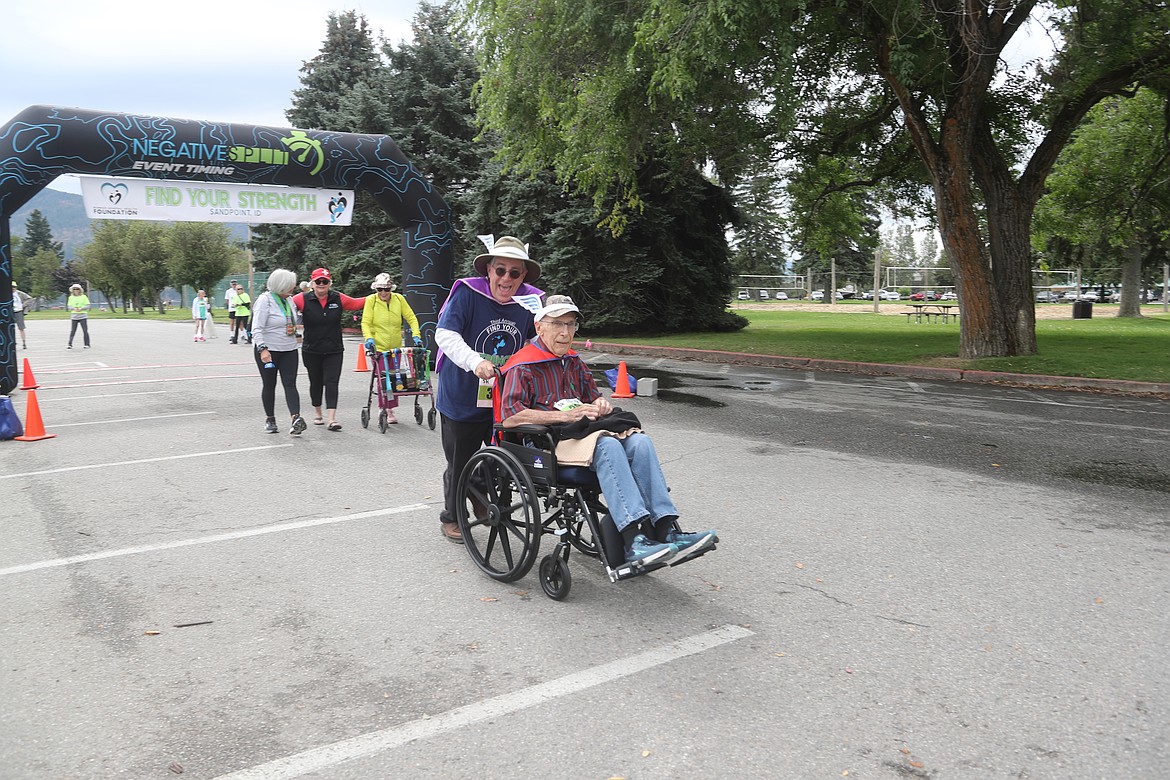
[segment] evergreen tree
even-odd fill
[[[306,278],[314,267],[327,266],[338,280],[337,289],[355,295],[367,294],[372,277],[389,266],[401,264],[387,259],[400,257],[401,230],[367,192],[356,191],[350,227],[260,225],[253,231],[252,245],[256,262],[260,267],[285,267]],[[361,133],[382,133],[380,122],[355,110],[378,102],[380,93],[372,88],[382,68],[374,38],[366,17],[352,11],[330,14],[321,51],[302,67],[302,87],[294,91],[293,105],[285,115],[295,127]]]
[[[51,227],[48,220],[38,208],[30,212],[25,224],[25,235],[20,244],[20,251],[23,257],[33,257],[43,249],[52,251],[60,260],[64,260],[63,242],[54,242]]]
[[[783,273],[787,260],[784,253],[784,221],[782,216],[780,198],[783,189],[778,176],[769,159],[766,169],[755,173],[734,189],[736,201],[740,214],[740,222],[734,230],[734,250],[733,264],[737,273],[774,275]]]

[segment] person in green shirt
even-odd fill
[[[240,330],[243,329],[245,343],[252,344],[251,317],[251,297],[237,281],[235,285],[235,294],[233,299],[235,303],[235,316],[233,332],[229,343],[234,344],[238,343]]]
[[[71,326],[67,349],[72,349],[74,337],[79,325],[83,333],[84,348],[89,349],[91,345],[87,322],[88,318],[88,310],[90,306],[90,301],[80,284],[73,284],[70,288],[70,292],[66,305],[71,317]]]

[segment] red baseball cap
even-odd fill
[[[320,278],[323,278],[331,281],[331,275],[328,269],[319,267],[312,271],[311,276],[311,280],[316,280]]]

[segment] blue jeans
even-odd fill
[[[611,516],[619,532],[631,523],[648,517],[654,522],[666,517],[677,518],[678,512],[670,498],[665,480],[651,439],[646,434],[636,433],[623,439],[603,435],[597,441],[591,468],[595,471]]]

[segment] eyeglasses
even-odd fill
[[[512,279],[517,279],[525,274],[525,270],[514,268],[509,269],[503,266],[495,266],[494,270],[496,277],[503,277],[507,275]]]
[[[390,292],[394,289],[391,287],[377,287],[374,289],[378,292]]]
[[[316,285],[322,285],[322,286],[331,284],[330,280],[321,278],[323,279],[317,279],[312,282]]]
[[[564,330],[568,332],[574,332],[578,330],[579,326],[579,322],[575,319],[570,321],[550,320],[545,320],[541,323],[555,330]]]

